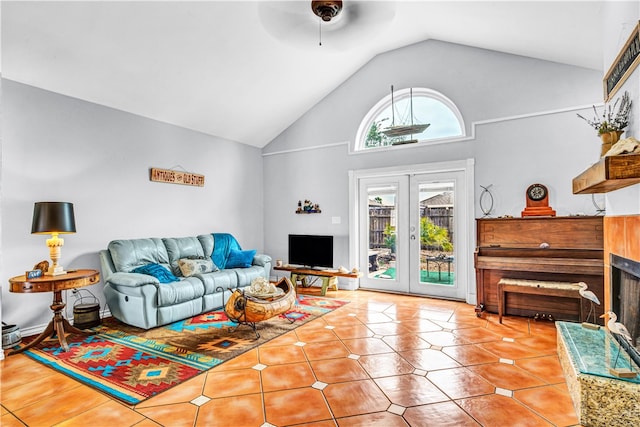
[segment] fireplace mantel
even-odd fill
[[[582,194],[605,193],[632,185],[640,183],[640,154],[624,154],[622,155],[604,157],[599,161],[573,179],[573,194]]]

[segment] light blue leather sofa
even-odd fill
[[[241,249],[234,237],[222,232],[191,237],[173,238],[151,238],[111,241],[106,250],[100,251],[100,256],[105,298],[112,315],[123,322],[141,328],[148,329],[180,320],[221,307],[235,289],[249,286],[252,280],[258,277],[269,279],[271,267],[271,256],[256,253],[250,266],[239,268],[224,268],[225,260],[231,249]],[[196,273],[188,277],[184,277],[178,263],[183,259],[205,259],[213,257],[222,268],[217,271],[202,273]],[[151,264],[158,264],[165,267],[179,279],[170,283],[162,283],[154,276],[132,272],[132,270]],[[225,247],[220,243],[225,241]]]

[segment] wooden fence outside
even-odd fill
[[[369,205],[369,243],[370,249],[375,249],[387,247],[385,244],[385,237],[384,232],[388,225],[392,225],[392,220],[395,216],[395,206],[373,205]],[[435,225],[448,229],[450,242],[454,242],[454,229],[453,208],[446,207],[428,208],[421,209],[421,217],[428,217]]]

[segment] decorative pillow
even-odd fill
[[[253,259],[257,251],[255,250],[240,250],[232,249],[229,254],[226,264],[226,268],[242,268],[251,267]]]
[[[136,268],[130,271],[133,273],[136,273],[149,275],[154,277],[158,279],[160,283],[170,283],[175,281],[179,281],[179,278],[175,276],[166,268],[159,264],[151,263]]]
[[[210,258],[198,259],[200,258],[183,258],[178,260],[178,264],[181,272],[184,277],[189,277],[195,274],[200,273],[207,273],[215,271],[218,271],[218,269]]]

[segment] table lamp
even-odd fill
[[[46,240],[47,246],[49,247],[52,264],[44,274],[53,276],[57,275],[66,274],[63,267],[57,264],[61,254],[61,248],[64,244],[64,240],[58,237],[59,234],[75,233],[76,231],[73,204],[68,202],[35,202],[34,207],[32,227],[31,234],[52,234],[51,238]]]

